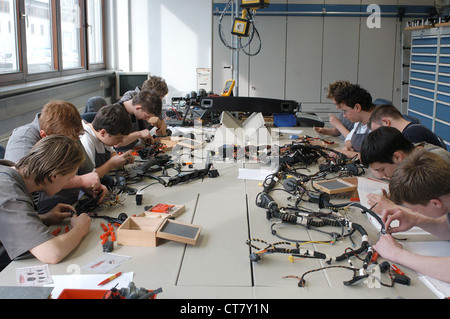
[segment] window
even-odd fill
[[[103,27],[103,0],[0,0],[0,85],[10,84],[66,75],[86,72],[92,69],[104,68]]]
[[[64,70],[69,69],[78,68],[85,64],[82,63],[81,44],[81,40],[83,36],[81,32],[81,27],[82,23],[80,11],[80,5],[79,0],[60,0],[61,9],[60,7],[61,15],[61,28],[62,50],[62,61]]]
[[[52,7],[51,0],[42,0],[38,1],[34,0],[25,0],[25,14],[26,40],[28,73],[32,74],[51,71],[55,70],[55,66],[53,56],[52,19]],[[38,25],[42,25],[44,30],[44,35],[43,35],[35,30]]]
[[[17,23],[15,14],[16,10],[15,3],[17,1],[11,0],[0,0],[0,74],[15,72],[19,71],[18,56],[18,52],[17,31],[16,27]]]
[[[89,64],[104,64],[103,39],[103,25],[102,0],[87,0],[87,18],[88,28],[87,32],[89,51]]]

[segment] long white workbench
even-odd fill
[[[287,275],[299,276],[310,270],[326,266],[322,260],[312,259],[297,260],[293,263],[289,262],[287,254],[275,254],[264,256],[262,260],[256,263],[251,262],[249,256],[251,251],[246,242],[249,238],[257,238],[272,243],[282,241],[271,233],[270,227],[275,221],[266,220],[265,210],[255,205],[256,195],[262,190],[261,181],[238,179],[239,168],[255,168],[263,164],[227,161],[223,162],[216,161],[213,166],[218,169],[220,176],[167,187],[157,184],[147,187],[143,192],[143,202],[141,206],[136,205],[135,196],[127,196],[124,205],[99,210],[97,214],[116,217],[123,212],[130,215],[143,213],[145,205],[155,205],[159,203],[186,205],[186,210],[177,220],[202,226],[200,237],[195,246],[164,240],[158,247],[136,247],[115,245],[113,253],[133,257],[113,270],[115,272],[133,272],[135,286],[150,289],[163,288],[157,299],[269,299],[314,298],[436,298],[435,294],[423,284],[414,271],[401,268],[411,279],[411,286],[396,284],[392,287],[372,287],[363,283],[348,287],[342,283],[352,278],[352,272],[342,269],[332,269],[310,273],[306,278],[306,288],[299,288],[297,279],[282,279]],[[91,274],[81,268],[103,254],[100,237],[103,232],[100,226],[102,219],[93,219],[90,232],[78,247],[62,263],[48,266],[52,275],[68,275],[72,273]],[[43,264],[36,259],[27,259],[13,262],[0,273],[0,286],[16,286],[16,268]],[[317,241],[329,239],[326,235],[299,227],[294,229],[282,225],[276,228],[286,236]],[[333,245],[309,244],[304,247],[340,256],[352,244],[348,238]],[[364,227],[369,234],[370,243],[375,243],[379,234],[364,214],[356,212],[350,218]],[[286,205],[289,194],[280,191],[272,194],[281,205]],[[156,181],[145,179],[132,187],[139,188]],[[362,261],[352,257],[355,267],[361,267]],[[359,246],[360,236],[354,235],[355,242]],[[336,264],[348,266],[347,260]],[[309,204],[312,209],[318,205]],[[386,275],[383,280],[389,279]]]

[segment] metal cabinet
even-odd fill
[[[412,31],[411,46],[410,81],[408,99],[408,114],[419,118],[422,124],[426,126],[446,141],[447,145],[450,145],[450,27],[440,27],[429,29]]]

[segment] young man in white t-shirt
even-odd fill
[[[372,98],[369,92],[358,85],[351,84],[342,88],[335,96],[335,100],[340,110],[344,113],[344,117],[354,123],[353,128],[347,136],[345,140],[345,148],[339,151],[350,158],[358,156],[361,149],[362,143],[367,135],[367,134],[371,132],[370,127],[367,126],[372,112],[375,106],[372,101]]]
[[[123,140],[132,130],[131,117],[122,106],[115,104],[102,107],[98,112],[92,123],[88,123],[83,120],[84,133],[80,138],[82,144],[88,156],[95,165],[95,170],[101,179],[112,170],[122,167],[128,163],[134,163],[134,158],[132,154],[132,150],[127,151],[119,155],[114,151],[114,146],[120,144]]]

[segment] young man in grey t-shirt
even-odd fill
[[[40,140],[29,153],[15,164],[5,160],[0,161],[0,268],[6,266],[9,261],[30,253],[43,262],[52,264],[60,262],[64,258],[76,247],[84,236],[90,231],[90,218],[85,214],[72,217],[70,223],[71,227],[70,231],[55,237],[50,233],[48,228],[41,219],[35,209],[31,193],[40,191],[52,196],[59,192],[67,182],[74,178],[79,167],[84,162],[84,153],[78,143],[63,135],[53,135]],[[58,215],[58,217],[68,218],[72,216],[71,212],[76,210],[68,204],[58,204],[48,213]]]

